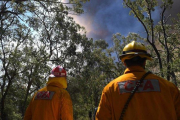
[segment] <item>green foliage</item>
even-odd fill
[[[85,46],[86,46],[83,50],[84,55],[80,58],[84,61],[83,65],[81,64],[82,65],[78,68],[75,68],[79,70],[79,74],[77,74],[72,78],[68,78],[70,79],[68,91],[70,92],[73,101],[74,111],[74,119],[81,119],[86,120],[84,119],[89,119],[89,112],[93,112],[95,107],[97,107],[99,103],[99,98],[100,100],[102,90],[105,85],[113,79],[117,77],[115,74],[115,68],[112,56],[107,56],[107,52],[106,52],[108,45],[104,40],[98,40],[93,42],[91,41],[87,42]]]

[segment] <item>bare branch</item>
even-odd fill
[[[127,7],[129,7],[133,12],[143,26],[144,27],[147,34],[147,41],[151,44],[150,40],[149,39],[149,33],[147,28],[145,24],[140,18],[137,13],[133,7],[132,5],[132,8],[129,4],[128,6],[128,3],[125,2],[125,0],[124,1]]]
[[[145,0],[148,6],[149,7],[147,7],[150,20],[151,24],[151,28],[152,40],[153,45],[155,43],[154,38],[154,26],[151,13],[151,9],[149,5],[151,4],[146,0]]]

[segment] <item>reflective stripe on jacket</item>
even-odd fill
[[[136,92],[130,102],[124,116],[124,120],[180,120],[180,93],[177,87],[172,83],[164,79],[153,74],[149,74],[145,79]],[[132,66],[134,67],[127,68],[122,76],[119,77],[110,82],[103,90],[101,98],[96,115],[96,120],[119,120],[122,110],[130,94],[130,93],[136,84],[137,81],[141,79],[141,78],[146,72],[144,69],[138,66]]]
[[[69,93],[64,89],[63,88],[61,84],[55,83],[49,83],[48,85],[37,92],[33,97],[26,111],[24,118],[24,120],[73,120],[73,113],[72,102]]]

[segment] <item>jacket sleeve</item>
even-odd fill
[[[24,120],[31,120],[32,118],[32,110],[31,112],[32,104],[32,99],[29,105],[26,110],[24,117]]]
[[[111,108],[110,103],[108,99],[107,93],[103,92],[102,93],[101,98],[98,108],[96,115],[96,120],[111,120],[112,118]]]
[[[176,112],[177,118],[179,120],[180,120],[180,92],[177,88],[177,92],[176,93],[178,94],[176,94],[174,102],[176,104],[174,104]]]
[[[63,93],[62,101],[61,114],[61,119],[64,120],[73,120],[73,110],[72,101],[70,96],[68,92],[65,90]]]

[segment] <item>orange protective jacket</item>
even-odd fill
[[[33,97],[26,111],[24,118],[24,120],[73,120],[73,111],[72,102],[69,94],[63,87],[59,82],[55,82],[52,80],[54,82],[48,82],[48,85],[45,87],[39,90]]]
[[[180,120],[180,93],[177,87],[172,83],[164,79],[153,74],[149,74],[142,83],[139,87],[137,91],[134,95],[129,104],[127,108],[124,116],[124,120]],[[119,120],[122,110],[130,94],[130,93],[136,84],[137,81],[141,79],[141,78],[146,72],[142,67],[138,66],[133,66],[126,69],[123,75],[115,79],[108,84],[103,90],[101,98],[96,115],[96,120]]]

